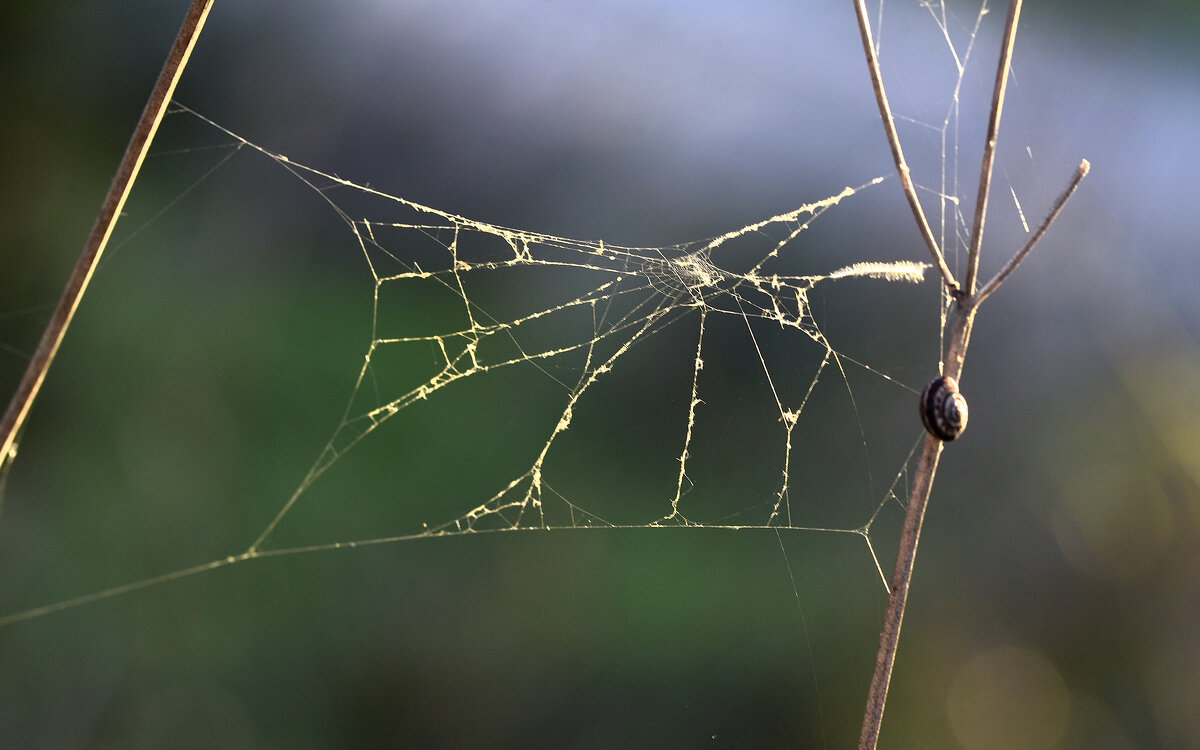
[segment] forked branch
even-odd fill
[[[1011,0],[996,77],[981,169],[974,224],[970,244],[967,276],[963,289],[957,287],[931,234],[916,196],[888,104],[863,0],[854,0],[866,56],[881,115],[901,181],[918,225],[942,271],[943,278],[955,301],[955,310],[941,373],[956,380],[960,377],[976,313],[980,303],[995,291],[1027,255],[1057,217],[1091,167],[1086,160],[1082,162],[1068,185],[1026,244],[980,292],[976,293],[977,272],[995,151],[1011,58],[1022,0]],[[859,750],[876,750],[922,525],[938,463],[944,444],[939,437],[928,433],[912,484],[873,675],[863,720]]]
[[[94,224],[57,305],[29,364],[0,422],[0,469],[13,459],[15,439],[26,419],[116,223],[197,39],[202,30],[213,0],[193,0],[136,127]]]

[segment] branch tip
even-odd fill
[[[1070,179],[1066,187],[1053,203],[1049,212],[1025,244],[1008,262],[973,298],[972,304],[976,306],[989,296],[994,293],[1030,252],[1057,218],[1082,181],[1090,171],[1090,161],[1083,159]]]

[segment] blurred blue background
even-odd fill
[[[922,542],[883,734],[882,747],[1158,748],[1200,746],[1200,492],[1200,376],[1196,180],[1200,63],[1192,3],[1029,3],[1022,17],[985,246],[985,278],[1015,249],[1083,157],[1094,169],[1049,236],[979,316],[964,377],[973,424],[944,456]],[[15,747],[850,747],[856,738],[886,596],[867,546],[856,535],[637,529],[467,536],[252,561],[0,629],[0,744]],[[495,224],[632,245],[662,245],[718,234],[892,172],[849,3],[350,2],[217,2],[176,99],[271,151],[390,193]],[[352,237],[314,193],[266,159],[242,152],[205,179],[226,141],[184,114],[170,117],[41,396],[5,484],[0,530],[0,615],[241,553],[274,516],[338,424],[371,334],[371,279]],[[0,55],[6,85],[0,238],[0,381],[7,399],[35,346],[184,12],[184,2],[8,4]],[[512,451],[538,444],[560,407],[529,381],[483,381],[444,402],[403,414],[339,462],[290,515],[277,546],[398,534],[458,516],[484,498],[445,496],[446,480],[504,475]],[[943,168],[971,196],[1004,7],[987,14],[963,77],[957,150],[944,162],[938,129],[951,105],[957,71],[930,10],[904,0],[882,4],[881,61],[915,176],[932,211]],[[685,330],[665,332],[598,396],[559,475],[590,503],[646,519],[642,448],[677,431],[690,354]],[[792,482],[845,525],[867,520],[919,434],[908,389],[880,389],[852,370],[869,455],[819,461],[824,431],[857,427],[839,375],[825,375],[830,400],[810,405],[797,465],[817,468]],[[851,281],[819,297],[816,313],[836,349],[919,391],[938,360],[937,289]],[[797,273],[825,273],[858,260],[926,259],[894,177],[837,208],[802,236]],[[773,406],[733,334],[706,359],[712,415]],[[777,425],[758,442],[740,434],[702,458],[711,471],[745,475],[781,444]],[[889,574],[901,510],[887,504],[871,540]],[[951,39],[963,51],[979,6],[949,3]]]

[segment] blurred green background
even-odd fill
[[[963,379],[973,424],[944,456],[922,542],[881,747],[1164,748],[1200,746],[1200,494],[1200,376],[1196,180],[1200,63],[1192,3],[1029,3],[1022,19],[985,249],[985,277],[1024,241],[1018,205],[1033,224],[1084,156],[1094,170],[1044,243],[980,315]],[[7,747],[849,747],[856,739],[886,596],[866,543],[850,533],[632,529],[462,536],[250,561],[0,629],[0,745]],[[386,192],[496,224],[623,244],[658,245],[712,236],[892,172],[848,3],[217,2],[176,98],[265,148]],[[267,159],[242,152],[205,178],[226,141],[184,114],[169,119],[37,405],[5,483],[0,529],[0,616],[243,552],[280,508],[338,425],[371,335],[371,278],[351,235],[318,196]],[[56,300],[187,4],[143,2],[10,4],[0,11],[5,89],[0,256],[0,393],[12,392]],[[563,391],[532,371],[475,379],[388,422],[304,495],[268,547],[399,535],[460,516],[525,467],[561,411]],[[797,431],[793,505],[830,526],[865,523],[920,435],[912,403],[938,361],[937,289],[847,280],[816,294],[814,312],[836,349],[897,379],[827,372]],[[631,354],[581,411],[549,478],[581,506],[645,523],[667,511],[695,338],[685,321]],[[955,68],[928,10],[906,0],[883,3],[882,62],[917,181],[935,191],[944,165],[971,196],[1003,7],[987,15],[963,81],[959,157],[943,163],[937,126],[952,103]],[[698,483],[686,501],[760,512],[778,467],[782,431],[747,337],[715,322],[702,388],[706,433],[694,469],[726,489]],[[858,260],[925,259],[894,178],[835,208],[794,244],[796,273],[825,273]],[[813,362],[802,339],[761,332],[781,388],[806,387]],[[901,510],[888,502],[870,538],[889,574]],[[978,5],[950,3],[952,37],[962,46]],[[534,300],[553,275],[486,292]]]

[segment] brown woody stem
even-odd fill
[[[919,201],[902,148],[884,85],[864,0],[855,0],[855,6],[864,52],[866,56],[877,103],[899,177],[915,221],[948,290],[954,295],[960,287],[946,263],[944,254],[939,247]]]
[[[14,458],[16,437],[25,421],[118,219],[179,79],[185,67],[214,0],[192,0],[191,6],[139,120],[97,217],[58,303],[28,366],[0,422],[0,469]]]

